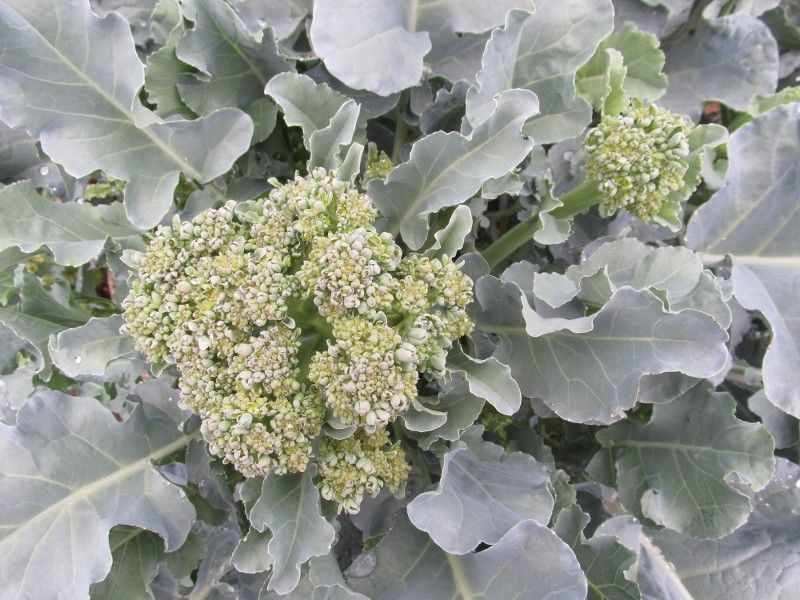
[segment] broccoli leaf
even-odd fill
[[[259,531],[269,530],[273,533],[268,543],[267,550],[272,560],[272,575],[265,589],[280,594],[287,594],[295,588],[300,580],[300,566],[313,557],[327,554],[336,536],[333,527],[321,516],[319,494],[312,480],[314,468],[309,468],[304,473],[281,476],[271,475],[264,479],[260,494],[249,509],[249,516],[252,526]]]
[[[732,283],[737,300],[747,309],[760,311],[767,319],[772,329],[772,340],[763,361],[763,376],[767,398],[781,410],[800,418],[800,388],[797,384],[797,374],[800,370],[800,310],[793,291],[800,285],[800,214],[797,190],[800,185],[800,104],[778,107],[743,126],[731,135],[729,146],[730,163],[728,179],[720,190],[695,213],[687,228],[686,245],[701,252],[707,262],[717,262],[729,254],[733,256]]]
[[[133,338],[118,331],[123,322],[122,316],[115,315],[107,318],[92,318],[83,326],[62,331],[50,339],[49,352],[54,365],[67,375],[71,377],[103,376],[108,363],[120,357],[131,356],[135,354]]]
[[[225,107],[247,108],[255,101],[263,98],[263,88],[274,75],[291,69],[289,63],[279,55],[272,28],[266,27],[254,35],[250,34],[231,6],[222,0],[186,0],[180,5],[184,16],[193,22],[194,26],[185,33],[175,47],[176,56],[181,61],[198,69],[201,75],[186,74],[179,75],[177,83],[181,98],[195,113],[206,115]]]
[[[548,524],[553,507],[553,495],[549,488],[549,474],[546,468],[532,457],[521,452],[507,452],[493,443],[478,440],[467,447],[458,447],[445,454],[442,465],[442,475],[437,487],[416,497],[407,507],[408,517],[417,528],[427,532],[438,546],[450,554],[462,555],[474,550],[480,543],[495,544],[512,528],[522,521],[531,519],[541,524]]]
[[[581,133],[591,120],[591,108],[582,98],[576,97],[575,76],[578,68],[590,58],[599,44],[612,30],[613,16],[610,0],[546,0],[536,3],[535,13],[515,9],[507,14],[505,27],[494,31],[484,53],[482,70],[477,74],[477,86],[467,93],[467,117],[473,126],[485,119],[492,110],[492,98],[500,92],[515,88],[527,89],[535,93],[539,100],[539,115],[526,124],[524,131],[539,144],[551,143],[567,139]]]
[[[733,417],[735,402],[729,394],[711,392],[708,385],[699,385],[672,402],[654,405],[652,418],[645,425],[628,419],[600,431],[596,437],[606,449],[614,467],[614,478],[622,503],[638,516],[693,537],[706,538],[719,538],[733,531],[745,522],[751,509],[749,498],[729,484],[729,477],[734,474],[738,481],[755,490],[761,489],[769,482],[774,470],[773,439],[760,424],[746,423]]]
[[[52,252],[57,263],[67,266],[79,266],[97,257],[111,240],[121,249],[144,249],[141,232],[127,220],[121,205],[95,206],[87,204],[58,204],[39,195],[30,181],[23,181],[8,186],[0,190],[0,250],[14,246],[25,252],[34,252],[46,245]]]
[[[314,4],[313,21],[310,29],[311,45],[331,73],[352,88],[369,90],[383,96],[417,85],[423,76],[423,59],[433,49],[434,60],[444,54],[454,55],[453,43],[458,41],[458,34],[485,32],[500,24],[509,8],[525,5],[523,0],[496,0],[488,4],[479,0],[388,0],[378,3],[361,0],[317,0]],[[475,37],[470,37],[465,43],[474,45]]]
[[[125,208],[132,223],[143,228],[154,227],[168,211],[180,172],[199,182],[207,182],[228,170],[235,159],[248,148],[253,129],[251,118],[236,109],[224,109],[199,120],[161,122],[157,116],[144,108],[137,97],[143,82],[143,66],[136,54],[128,23],[114,12],[99,20],[91,11],[87,0],[48,0],[32,4],[24,0],[5,0],[0,5],[0,117],[13,127],[23,129],[40,139],[43,151],[76,178],[100,169],[115,177],[128,181],[125,194]]]
[[[645,374],[680,372],[696,377],[709,377],[720,371],[727,362],[726,332],[713,318],[703,313],[691,310],[676,313],[666,310],[658,297],[648,290],[637,291],[629,287],[619,288],[599,311],[589,316],[547,316],[552,311],[536,312],[516,284],[486,276],[477,281],[476,290],[480,308],[477,318],[477,330],[497,335],[500,342],[494,357],[508,364],[524,395],[540,398],[562,418],[575,422],[610,423],[624,417],[624,411],[633,407],[640,378]]]
[[[456,556],[445,553],[424,534],[413,527],[406,517],[398,516],[397,522],[375,550],[356,558],[346,574],[348,582],[353,589],[375,600],[411,600],[419,598],[430,600],[514,598],[522,589],[530,600],[571,600],[585,597],[587,590],[586,580],[573,553],[553,532],[531,520],[522,521],[505,534],[494,546],[482,552]]]
[[[33,395],[19,411],[16,427],[0,426],[0,453],[3,476],[0,480],[0,501],[4,507],[0,521],[0,576],[4,582],[3,597],[87,597],[90,584],[104,579],[112,564],[108,535],[112,525],[126,524],[148,529],[162,536],[168,552],[183,545],[195,515],[194,509],[181,490],[167,481],[153,468],[152,464],[186,447],[193,436],[183,435],[173,420],[152,405],[140,403],[122,424],[92,398],[74,397],[53,391],[42,391]]]
[[[423,138],[413,145],[409,160],[393,169],[384,181],[370,180],[367,191],[387,220],[391,231],[401,233],[404,241],[413,249],[419,249],[425,242],[429,228],[428,215],[446,207],[463,203],[478,191],[483,183],[494,177],[500,176],[515,168],[531,150],[533,142],[520,133],[524,122],[538,111],[538,104],[534,95],[524,90],[510,90],[494,98],[494,111],[467,136],[456,132],[446,133],[439,131]]]
[[[721,600],[735,596],[744,600],[759,600],[767,598],[778,600],[789,600],[795,596],[800,577],[800,520],[797,516],[797,508],[800,503],[800,468],[784,459],[778,459],[776,476],[768,486],[752,497],[753,512],[742,527],[720,540],[695,540],[668,530],[649,532],[649,537],[645,536],[650,556],[662,554],[665,560],[650,560],[648,564],[640,563],[638,577],[672,582],[679,581],[684,589],[694,598]],[[662,597],[663,589],[650,589],[642,583],[643,590],[652,591],[652,597]],[[658,571],[666,572],[666,576],[659,577]]]
[[[719,101],[739,110],[747,110],[752,99],[758,94],[768,94],[775,90],[778,72],[778,59],[777,44],[766,26],[753,16],[746,14],[736,14],[711,21],[701,21],[691,37],[679,37],[673,42],[664,44],[666,59],[665,73],[668,77],[667,93],[659,100],[664,106],[698,119],[704,101]]]

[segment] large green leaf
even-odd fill
[[[0,598],[86,597],[91,583],[102,580],[110,569],[109,530],[116,524],[127,524],[154,531],[164,538],[167,551],[183,545],[195,515],[194,509],[180,489],[166,481],[153,467],[153,463],[185,448],[192,436],[183,435],[172,419],[152,405],[140,404],[122,424],[94,399],[68,396],[52,390],[35,393],[20,410],[14,427],[0,425],[0,504],[0,578],[3,582]]]
[[[609,300],[614,291],[624,286],[639,290],[650,289],[664,299],[669,309],[676,312],[687,309],[699,310],[714,317],[726,329],[731,323],[731,312],[722,296],[722,291],[714,276],[704,268],[700,258],[690,250],[680,247],[667,247],[655,248],[644,244],[634,238],[624,238],[601,245],[578,265],[570,266],[563,275],[554,273],[536,274],[534,278],[534,295],[554,307],[559,307],[575,297],[588,304],[602,306]]]
[[[133,338],[119,331],[123,321],[121,316],[116,315],[105,318],[92,318],[83,326],[62,331],[49,340],[49,352],[54,365],[69,377],[103,376],[108,363],[118,358],[135,354]]]
[[[316,82],[306,75],[291,73],[281,73],[271,79],[264,90],[281,108],[287,125],[301,127],[305,145],[310,153],[308,168],[320,166],[333,170],[340,166],[347,148],[356,140],[365,140],[366,116],[355,101],[332,89],[326,84]]]
[[[433,543],[427,535],[414,528],[405,516],[398,516],[397,522],[375,550],[357,558],[347,572],[347,581],[353,589],[375,600],[500,600],[518,597],[522,589],[527,600],[574,600],[586,596],[586,581],[572,551],[550,530],[529,520],[520,522],[489,549],[460,556],[448,555]]]
[[[597,530],[592,538],[587,540],[584,534],[584,530],[589,521],[589,516],[575,503],[559,511],[553,526],[554,530],[573,550],[586,576],[588,584],[587,600],[641,600],[641,594],[633,576],[636,570],[637,554],[619,541],[616,536]]]
[[[157,116],[144,108],[137,97],[143,82],[143,66],[136,54],[128,23],[114,12],[100,20],[91,12],[87,0],[45,0],[34,3],[23,0],[3,0],[0,4],[0,118],[13,127],[23,129],[40,140],[44,152],[77,178],[99,169],[128,182],[125,194],[125,207],[131,221],[142,228],[154,227],[166,213],[172,202],[172,194],[181,173],[199,182],[206,182],[226,172],[236,158],[248,148],[253,129],[251,118],[236,109],[226,109],[199,120],[160,122]]]
[[[767,398],[785,412],[800,418],[800,388],[797,376],[800,371],[800,306],[796,300],[800,279],[800,191],[800,104],[778,107],[738,129],[731,136],[729,146],[730,165],[725,185],[695,213],[687,228],[686,245],[703,253],[706,261],[715,262],[729,254],[733,256],[732,282],[737,300],[747,309],[760,311],[768,320],[772,330],[772,339],[763,361],[763,376]]]
[[[562,418],[575,422],[609,423],[620,419],[635,402],[640,378],[647,374],[681,372],[696,377],[709,377],[719,372],[728,361],[727,333],[712,317],[697,311],[669,312],[653,292],[623,287],[617,290],[600,310],[589,316],[551,316],[552,310],[534,310],[518,285],[485,275],[476,285],[476,293],[480,306],[477,317],[477,330],[497,335],[500,341],[495,357],[509,365],[524,395],[540,398]]]
[[[178,42],[175,48],[177,58],[194,67],[207,77],[188,75],[179,75],[178,86],[182,99],[197,114],[208,114],[220,108],[231,107],[247,108],[252,102],[263,97],[263,88],[273,75],[291,69],[289,63],[279,55],[272,28],[267,27],[254,35],[250,34],[231,6],[222,0],[185,0],[181,5],[183,14],[195,24]]]
[[[280,594],[287,594],[295,588],[300,580],[301,566],[314,556],[322,556],[329,552],[335,536],[334,529],[320,513],[320,496],[312,480],[314,473],[312,468],[303,473],[280,476],[270,475],[264,479],[260,492],[249,510],[250,524],[259,531],[271,530],[272,537],[267,540],[267,551],[272,560],[272,575],[265,589]]]
[[[772,478],[774,465],[772,437],[760,424],[742,422],[734,417],[735,400],[726,393],[714,393],[708,385],[699,385],[670,403],[654,405],[652,417],[646,425],[628,419],[599,432],[596,437],[607,450],[601,456],[603,460],[609,457],[614,469],[613,476],[623,504],[638,516],[693,537],[706,538],[719,538],[742,526],[751,509],[749,498],[730,484],[730,476],[735,475],[738,482],[755,490],[763,488]]]
[[[21,302],[17,309],[7,308],[0,308],[0,322],[10,328],[19,337],[31,343],[36,351],[36,368],[45,378],[49,377],[51,362],[48,350],[48,342],[51,336],[65,330],[81,326],[89,319],[90,315],[84,311],[69,305],[68,292],[59,286],[54,286],[50,292],[43,287],[39,279],[26,273],[20,291]]]
[[[548,524],[553,507],[553,495],[549,488],[549,474],[546,467],[527,454],[520,452],[508,452],[495,444],[478,439],[468,441],[468,446],[455,448],[443,456],[441,479],[436,488],[417,496],[407,507],[409,519],[417,528],[427,532],[438,546],[449,553],[463,555],[473,550],[481,543],[494,544],[522,520],[531,519],[541,524]]]
[[[756,94],[768,94],[775,90],[778,73],[778,57],[777,44],[766,26],[753,16],[741,13],[710,21],[702,20],[691,36],[680,36],[664,46],[666,57],[665,71],[668,77],[667,93],[661,98],[660,103],[673,110],[690,115],[695,119],[699,118],[704,101],[720,101],[736,109],[746,111]]]
[[[23,181],[0,189],[0,250],[14,246],[25,252],[34,252],[45,246],[51,250],[57,263],[67,266],[78,266],[98,256],[111,239],[119,248],[144,249],[140,230],[129,223],[120,204],[101,206],[74,203],[64,204],[56,203],[39,195],[30,181]]]
[[[619,84],[625,98],[633,97],[651,100],[657,100],[666,90],[667,79],[662,72],[665,60],[664,54],[659,47],[659,39],[654,35],[639,29],[629,21],[621,28],[615,31],[601,42],[597,51],[590,61],[577,71],[577,86],[582,95],[587,98],[597,110],[601,110],[608,97],[612,93],[613,71],[609,51],[617,51],[621,57],[622,78]]]
[[[414,431],[424,430],[420,435],[411,434],[423,449],[429,449],[433,443],[440,439],[451,441],[458,440],[463,431],[473,424],[481,412],[485,403],[483,399],[471,393],[465,375],[455,377],[443,387],[435,400],[422,407],[435,412],[434,417],[444,414],[445,418],[444,423],[438,425],[435,421],[431,426],[431,420],[426,420],[427,427],[415,429],[406,422],[407,429]]]
[[[506,415],[512,415],[519,410],[522,399],[519,387],[511,374],[509,367],[493,357],[482,359],[473,358],[465,354],[459,345],[455,345],[448,354],[447,362],[448,376],[455,374],[464,376],[472,394],[487,401],[500,413]]]
[[[195,114],[185,105],[178,92],[177,83],[180,74],[192,71],[192,67],[180,61],[176,54],[176,47],[186,30],[178,0],[161,0],[153,14],[153,28],[166,29],[165,33],[166,37],[161,48],[147,56],[144,85],[149,101],[157,106],[157,112],[164,118],[174,115],[190,118]]]
[[[477,87],[470,90],[467,96],[467,117],[473,125],[485,119],[492,110],[492,98],[500,92],[515,88],[529,89],[539,97],[539,115],[526,125],[525,131],[537,144],[551,143],[571,138],[581,133],[591,120],[591,108],[583,99],[576,97],[575,78],[577,69],[592,56],[601,40],[611,32],[613,25],[613,9],[610,0],[544,0],[536,3],[534,14],[517,9],[508,13],[504,28],[495,31],[485,49],[482,68],[477,77]]]
[[[694,540],[668,530],[649,532],[649,539],[643,536],[650,547],[649,556],[663,553],[664,562],[656,558],[639,566],[640,580],[644,575],[651,581],[677,581],[694,599],[713,600],[726,600],[733,598],[744,600],[794,600],[800,587],[800,519],[797,514],[800,502],[800,470],[797,465],[784,459],[778,459],[777,475],[767,487],[753,497],[753,511],[746,523],[731,534],[719,540]],[[643,589],[652,593],[652,597],[674,597],[658,596],[671,588],[643,584]]]
[[[445,48],[452,53],[452,45],[458,41],[458,34],[485,32],[502,23],[507,11],[512,8],[525,5],[524,0],[498,0],[488,3],[478,0],[388,0],[378,3],[367,0],[315,0],[310,34],[312,45],[331,73],[352,88],[369,90],[385,96],[419,84],[423,74],[423,58],[433,49],[432,55],[440,55]]]
[[[504,175],[517,166],[531,150],[533,142],[521,133],[521,129],[526,120],[537,112],[538,104],[534,95],[524,90],[510,90],[496,97],[486,119],[476,126],[468,137],[456,132],[447,133],[438,131],[417,141],[412,147],[409,160],[393,169],[385,180],[371,180],[368,185],[368,192],[381,212],[388,220],[391,231],[401,233],[404,241],[413,249],[418,249],[424,244],[429,230],[428,215],[446,207],[463,203],[479,191],[482,184],[492,178]]]

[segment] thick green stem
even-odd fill
[[[539,218],[538,214],[518,224],[504,234],[482,252],[482,256],[487,262],[491,269],[531,239],[533,234],[539,226]],[[548,214],[560,219],[569,218],[587,211],[602,200],[602,196],[595,182],[587,181],[572,190],[560,198],[563,205],[553,210]]]
[[[408,130],[408,125],[403,116],[403,114],[409,101],[408,91],[403,91],[397,107],[397,118],[391,160],[396,165],[401,162],[401,152],[406,141]]]

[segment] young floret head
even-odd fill
[[[395,495],[402,493],[410,468],[405,459],[404,453],[399,443],[390,445],[388,433],[384,430],[379,430],[372,434],[361,431],[344,440],[324,439],[321,444],[319,461],[321,478],[320,489],[322,497],[327,500],[335,501],[342,512],[357,513],[365,494],[375,496],[385,486]]]
[[[687,195],[685,178],[688,168],[690,123],[687,118],[654,105],[633,104],[618,114],[604,115],[599,124],[587,134],[585,145],[587,152],[586,166],[588,177],[596,182],[603,198],[600,208],[602,214],[610,215],[621,209],[649,221],[661,212],[667,202]]]

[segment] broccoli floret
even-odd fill
[[[350,513],[358,512],[365,493],[375,496],[384,485],[394,494],[399,494],[403,491],[410,469],[405,459],[403,451],[399,443],[389,446],[389,436],[385,430],[377,430],[373,435],[361,431],[344,440],[324,439],[320,447],[320,456],[321,494],[323,498],[336,501],[340,505],[340,510]]]
[[[654,218],[671,198],[685,198],[692,190],[682,189],[687,186],[684,179],[689,166],[687,159],[689,152],[688,138],[692,127],[687,118],[654,105],[644,106],[636,103],[617,115],[604,115],[598,125],[587,133],[585,144],[587,152],[586,166],[588,177],[596,183],[604,198],[599,206],[602,215],[610,215],[622,209],[646,220]]]
[[[277,186],[268,195],[244,210],[231,203],[201,213],[190,222],[178,221],[157,230],[146,251],[135,258],[138,274],[125,301],[125,330],[133,336],[138,349],[151,361],[176,364],[182,405],[200,415],[209,450],[248,477],[304,471],[313,460],[319,463],[323,496],[338,501],[346,511],[356,511],[365,491],[373,493],[385,484],[393,490],[401,490],[408,470],[399,442],[385,451],[390,439],[385,428],[412,404],[420,375],[441,376],[447,347],[473,328],[464,307],[472,300],[471,282],[448,257],[405,256],[389,234],[376,231],[377,212],[368,196],[322,169]],[[357,428],[353,437],[341,441],[326,438],[322,432],[326,417]]]

